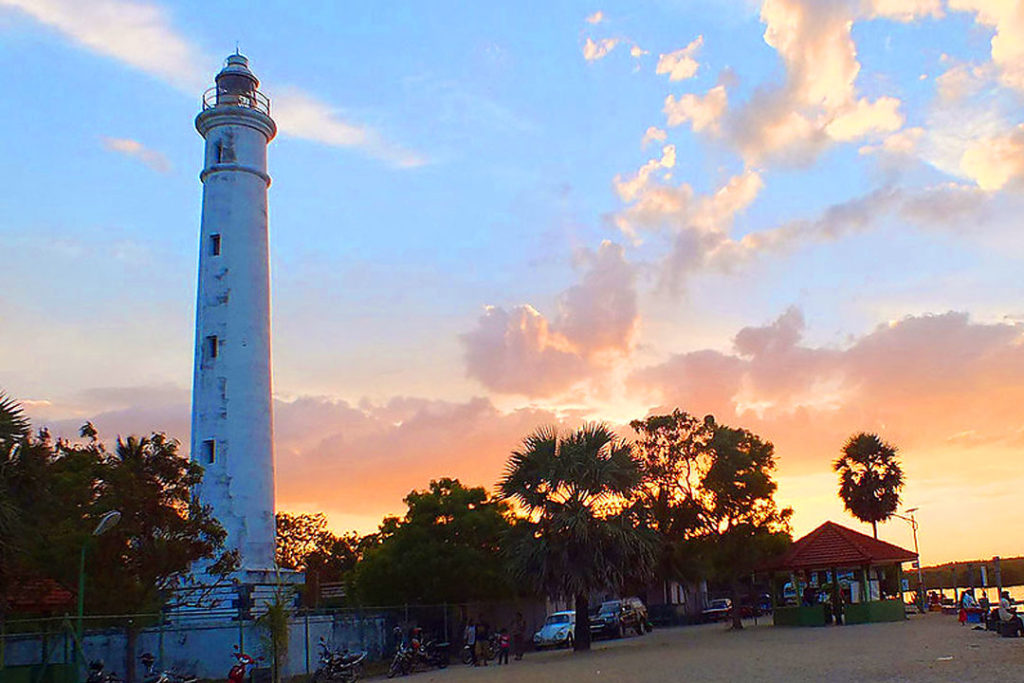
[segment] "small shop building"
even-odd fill
[[[837,605],[842,623],[851,624],[905,620],[905,607],[902,597],[903,584],[902,563],[916,561],[916,553],[828,521],[793,543],[785,553],[762,566],[769,579],[775,625],[800,626],[821,626],[836,622]]]

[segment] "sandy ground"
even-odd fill
[[[507,666],[469,667],[457,663],[447,670],[414,673],[406,680],[451,682],[472,681],[492,683],[515,681],[570,683],[574,681],[644,682],[687,681],[787,681],[1024,681],[1024,639],[1010,639],[960,626],[954,617],[933,614],[917,615],[904,622],[820,628],[773,628],[762,619],[757,627],[751,623],[741,632],[729,632],[720,624],[654,630],[650,635],[595,643],[591,653],[574,654],[564,650],[528,654],[524,660]]]

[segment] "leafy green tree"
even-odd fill
[[[637,434],[636,449],[642,476],[630,510],[638,517],[638,523],[656,532],[659,542],[656,574],[662,582],[698,577],[699,571],[686,547],[685,541],[700,524],[700,485],[703,473],[710,461],[709,445],[714,432],[714,421],[710,416],[700,419],[677,409],[670,414],[650,416],[642,420],[634,420],[629,424]]]
[[[542,428],[525,438],[522,448],[512,453],[498,486],[501,497],[515,501],[526,514],[509,533],[506,551],[516,578],[530,583],[537,591],[574,602],[576,613],[575,650],[590,650],[589,597],[592,592],[609,588],[620,588],[628,579],[649,576],[654,563],[655,542],[650,533],[636,525],[625,511],[628,499],[641,483],[640,469],[631,444],[622,441],[604,424],[589,424],[567,436],[560,436],[554,428]]]
[[[696,555],[702,557],[712,576],[731,585],[733,597],[732,628],[741,630],[740,579],[750,574],[758,564],[784,550],[791,540],[789,521],[793,511],[789,508],[779,510],[773,497],[778,487],[772,476],[775,466],[774,445],[746,430],[714,424],[714,433],[708,445],[711,459],[700,483],[701,495],[700,527],[692,537],[691,548]]]
[[[362,558],[355,570],[355,592],[364,604],[388,605],[405,603],[438,604],[502,598],[515,593],[500,548],[501,541],[509,527],[510,508],[507,503],[491,498],[483,487],[466,488],[457,479],[443,478],[431,482],[427,490],[410,492],[404,500],[408,508],[404,518],[388,517],[382,523],[378,532],[366,538],[362,544]]]
[[[85,608],[90,613],[137,613],[154,611],[162,605],[166,592],[189,578],[196,562],[203,562],[210,572],[221,576],[235,569],[238,553],[224,551],[225,532],[210,510],[191,494],[203,476],[202,468],[178,453],[178,442],[156,433],[146,437],[118,438],[115,449],[109,453],[90,425],[84,427],[87,442],[53,441],[46,432],[26,440],[15,456],[4,463],[4,481],[20,520],[13,541],[19,552],[4,561],[4,571],[26,577],[51,577],[66,586],[77,585],[79,552],[88,543],[88,565]],[[113,509],[121,513],[121,522],[99,538],[90,536],[99,517]]]
[[[900,493],[904,485],[904,475],[896,456],[897,449],[892,445],[883,441],[876,434],[860,433],[851,437],[844,446],[841,457],[833,463],[833,470],[839,474],[839,495],[847,509],[858,519],[872,524],[874,538],[878,537],[877,524],[890,518],[900,505]]]
[[[327,519],[323,513],[307,514],[291,514],[279,511],[276,515],[276,561],[279,567],[301,571],[307,571],[312,569],[329,571],[330,576],[324,575],[325,580],[337,580],[340,574],[353,568],[358,558],[358,545],[359,539],[354,532],[339,537],[328,529]]]

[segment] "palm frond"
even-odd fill
[[[5,451],[13,444],[23,440],[29,436],[31,426],[22,405],[4,392],[0,392],[0,445],[5,446]]]

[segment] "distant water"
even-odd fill
[[[977,587],[973,590],[976,598],[980,599],[983,592],[987,594],[991,604],[995,605],[998,604],[999,598],[997,587],[991,586],[985,589]],[[1024,603],[1024,585],[1017,586],[1004,586],[1003,589],[1009,592],[1011,597],[1015,602]],[[910,603],[913,599],[914,590],[904,594],[904,601]],[[947,588],[941,592],[946,597],[953,598],[953,589]],[[958,587],[957,595],[961,594],[967,587]],[[904,574],[904,578],[910,578],[908,574]],[[913,588],[913,581],[911,578],[911,585]]]

